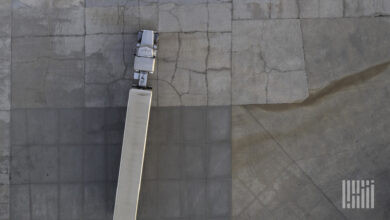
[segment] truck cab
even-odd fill
[[[157,53],[158,33],[154,31],[150,30],[143,30],[138,33],[138,41],[136,47],[135,53],[134,68],[134,81],[133,86],[140,88],[148,88],[147,81],[148,75],[154,73],[155,66],[155,62]]]

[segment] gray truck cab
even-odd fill
[[[138,33],[138,42],[136,46],[134,65],[134,79],[133,86],[140,88],[148,88],[148,75],[154,73],[157,52],[158,34],[157,32],[150,30],[143,30]]]

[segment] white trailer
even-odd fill
[[[136,219],[139,196],[143,166],[147,134],[150,108],[152,95],[152,90],[136,89],[130,89],[126,118],[120,166],[116,195],[113,220],[134,220]]]

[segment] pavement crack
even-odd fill
[[[171,78],[170,82],[173,83],[174,80],[176,76],[176,74],[178,67],[178,63],[180,52],[182,45],[181,37],[180,33],[177,33],[178,39],[178,49],[176,55],[175,63],[174,72]]]
[[[122,34],[122,62],[124,66],[124,71],[123,69],[122,77],[126,77],[127,71],[128,71],[128,67],[125,56],[126,51],[125,46],[125,35]],[[132,79],[132,76],[131,77]]]
[[[179,25],[179,29],[180,31],[178,32],[184,32],[182,26],[182,25],[179,18],[176,14],[172,12],[177,6],[178,5],[174,4],[176,6],[172,8],[173,9],[168,10],[168,13],[173,17],[176,19],[177,23]]]
[[[307,61],[306,59],[304,38],[303,30],[302,25],[302,21],[300,20],[298,20],[299,24],[300,31],[301,35],[302,43],[301,41],[302,45],[303,62],[303,70],[305,73],[307,92],[309,89],[309,84],[307,74],[308,73],[306,65]]]
[[[300,18],[301,12],[300,4],[300,0],[296,0],[295,2],[297,7],[297,18]]]
[[[125,28],[125,18],[124,14],[125,8],[124,6],[119,6],[120,10],[123,15],[122,16],[122,34],[121,32],[122,38],[122,62],[124,66],[124,71],[123,69],[122,77],[126,77],[127,72],[128,70],[128,66],[126,61],[126,57],[125,55],[126,51],[125,44],[126,46],[125,39],[125,34],[124,36]],[[130,77],[133,78],[132,74]]]
[[[175,93],[178,95],[179,99],[180,105],[182,105],[182,95],[184,94],[180,94],[180,92],[169,82],[166,80],[160,79],[158,80],[166,83],[175,91]]]
[[[122,31],[123,33],[124,23],[124,7],[122,6],[118,6],[117,9],[117,24],[120,24],[122,27]]]
[[[342,0],[342,6],[343,8],[342,13],[342,17],[345,17],[346,15],[346,1],[344,0]]]

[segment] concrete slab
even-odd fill
[[[140,27],[140,8],[136,5],[131,5],[124,7],[95,7],[91,6],[86,8],[86,34],[94,34],[111,33],[116,34],[127,33],[136,34]],[[144,5],[142,9],[147,10]]]
[[[82,214],[83,192],[83,188],[82,184],[61,184],[60,186],[59,195],[60,199],[59,204],[60,209],[59,210],[59,218],[62,219],[74,219],[81,218]]]
[[[37,219],[48,220],[57,218],[58,214],[58,184],[41,184],[39,185],[33,185],[30,190],[31,196],[31,219]]]
[[[17,219],[26,220],[31,219],[31,205],[29,193],[29,186],[28,184],[25,184],[21,185],[12,185],[10,191],[12,196],[10,199],[10,218],[13,219]]]
[[[233,0],[233,19],[259,19],[280,18],[298,18],[299,9],[298,4],[298,0]]]
[[[373,16],[381,14],[382,10],[384,9],[383,6],[384,3],[388,1],[385,0],[346,0],[345,3],[345,16],[350,17],[372,16]]]
[[[85,73],[85,79],[87,83],[110,83],[121,78],[124,74],[125,67],[124,58],[123,60],[124,53],[123,49],[124,43],[122,35],[91,35],[86,37],[86,43],[85,54],[86,58]]]
[[[307,75],[309,90],[314,91],[325,87],[332,82],[364,70],[364,69],[390,61],[390,18],[377,18],[360,18],[338,19],[308,19],[302,20],[302,30],[304,42]]]
[[[10,144],[10,111],[0,111],[0,169],[0,201],[3,205],[0,206],[0,218],[8,219],[10,212],[9,206],[10,208],[10,181],[9,177],[10,173]]]
[[[10,131],[10,127],[12,126],[10,122],[11,120],[11,115],[10,111],[0,111],[0,145],[3,146],[0,150],[0,156],[9,156],[10,152],[10,150],[9,152],[11,142]]]
[[[5,37],[4,38],[0,37],[0,110],[10,110],[11,106],[10,100],[11,92],[11,38]]]
[[[49,0],[37,1],[32,1],[20,0],[22,1],[13,2],[12,7],[13,12],[12,33],[13,36],[37,36],[60,35],[80,35],[84,34],[84,0],[60,1],[55,1],[53,2]]]
[[[282,19],[278,20],[239,20],[233,22],[232,41],[232,104],[247,104],[285,102],[299,102],[307,97],[307,89],[305,73],[305,65],[300,21],[296,19]]]
[[[83,106],[84,80],[84,54],[83,50],[84,40],[82,37],[38,37],[36,38],[29,38],[29,40],[21,39],[16,39],[13,41],[12,54],[13,63],[11,68],[13,73],[12,82],[12,106],[21,108],[26,107],[78,107]]]
[[[203,31],[207,31],[208,17],[208,13],[207,4],[193,4],[195,5],[188,4],[178,5],[171,3],[165,4],[159,4],[159,32],[186,32]]]
[[[0,6],[0,37],[11,37],[11,20],[12,2],[11,0],[2,1],[2,2]]]
[[[299,0],[300,16],[300,18],[332,18],[343,17],[344,9],[344,7],[343,0]]]
[[[231,31],[232,15],[232,4],[230,3],[209,3],[207,7],[208,7],[208,14],[209,18],[208,23],[208,31],[211,32],[227,32]]]
[[[129,97],[124,136],[121,159],[118,182],[115,204],[114,215],[114,220],[122,220],[127,219],[136,220],[141,180],[146,141],[149,119],[149,115],[151,104],[152,92],[147,90],[131,89],[129,93]]]

